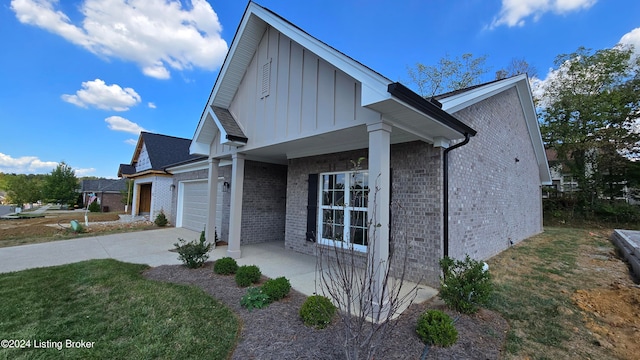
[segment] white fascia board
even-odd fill
[[[202,160],[195,162],[175,166],[166,168],[167,171],[173,174],[176,174],[188,172],[208,169],[208,159],[202,159]]]
[[[464,92],[460,94],[451,96],[443,99],[437,100],[443,105],[442,109],[450,113],[454,113],[460,110],[482,101],[513,86],[520,81],[525,80],[526,82],[526,75],[522,73],[522,75],[499,81]]]
[[[534,103],[533,103],[531,90],[528,80],[525,75],[524,80],[517,83],[516,87],[523,110],[525,116],[525,120],[534,150],[539,169],[541,183],[544,185],[552,185],[552,180],[543,141],[541,135],[540,129]]]
[[[202,170],[208,170],[209,166],[208,159],[204,159],[199,161],[187,164],[176,166],[165,169],[172,174],[186,173],[187,172]],[[232,165],[230,160],[220,160],[219,167]],[[207,179],[202,179],[205,180]]]

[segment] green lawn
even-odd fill
[[[554,359],[565,358],[610,358],[614,355],[606,349],[594,344],[595,339],[585,325],[585,316],[572,299],[576,290],[603,287],[608,281],[605,272],[598,273],[600,268],[585,266],[584,262],[596,256],[608,256],[614,252],[614,248],[608,238],[612,230],[581,229],[575,228],[545,228],[544,233],[524,241],[500,254],[489,261],[495,284],[495,292],[490,308],[499,312],[508,320],[512,330],[507,334],[506,358]],[[612,261],[602,261],[603,266],[615,263]]]
[[[0,359],[85,359],[89,358],[152,359],[229,359],[237,340],[240,325],[237,317],[225,306],[195,287],[177,285],[147,280],[140,274],[147,266],[124,263],[113,260],[94,260],[62,266],[28,270],[0,275],[0,339],[22,339],[30,342],[28,349],[0,349]],[[89,349],[66,348],[67,340],[93,342],[93,347]],[[62,342],[62,350],[41,348],[49,344],[56,346],[57,342]]]

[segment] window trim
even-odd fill
[[[368,220],[368,196],[370,189],[368,175],[368,170],[360,170],[356,171],[347,171],[325,172],[318,174],[318,186],[317,184],[318,193],[316,201],[317,205],[317,241],[319,244],[343,248],[344,249],[353,249],[359,252],[368,252],[368,245],[355,244],[351,242],[351,212],[354,211],[364,212],[367,217],[365,220],[365,230],[367,234],[367,244],[369,235]],[[345,175],[344,205],[323,205],[324,190],[324,175]],[[323,238],[324,210],[338,210],[343,211],[343,240]],[[350,206],[351,198],[351,180],[354,174],[365,174],[367,177],[367,185],[366,189],[367,195],[367,207],[362,207]]]

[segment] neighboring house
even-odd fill
[[[175,219],[174,210],[172,206],[175,187],[172,176],[166,169],[167,166],[199,158],[199,156],[189,154],[190,140],[176,137],[146,132],[141,132],[130,164],[121,164],[117,176],[131,179],[133,182],[131,198],[132,200],[131,215],[148,215],[152,221],[162,210],[169,219]]]
[[[326,245],[349,244],[366,256],[369,251],[379,263],[387,260],[390,246],[401,244],[400,237],[410,244],[407,278],[437,285],[440,272],[438,262],[445,255],[461,258],[468,254],[475,259],[487,259],[515,243],[542,231],[541,184],[550,184],[550,176],[526,74],[459,91],[428,101],[402,85],[394,82],[308,34],[270,10],[249,2],[199,122],[190,146],[191,153],[208,157],[208,178],[216,180],[223,171],[230,171],[228,234],[228,255],[236,258],[242,255],[242,245],[267,241],[281,241],[287,249],[315,255],[317,243]],[[213,228],[216,220],[217,183],[209,181],[207,229]],[[364,157],[357,172],[353,164]],[[229,160],[232,164],[221,169],[220,165]]]
[[[555,149],[551,148],[546,148],[546,154],[549,164],[552,184],[544,187],[543,192],[543,198],[555,197],[564,194],[569,194],[579,190],[578,181],[574,176],[567,164],[568,160],[560,160]],[[630,204],[637,204],[638,202],[633,194],[637,192],[637,189],[629,187],[627,182],[614,183],[620,187],[620,194],[615,199],[624,201]],[[585,175],[590,176],[593,172],[593,168],[588,163]],[[600,196],[603,198],[609,198],[602,195]]]
[[[92,195],[96,196],[96,200],[101,207],[102,211],[106,212],[113,211],[125,211],[125,204],[123,201],[122,193],[126,194],[127,188],[125,179],[97,179],[95,180],[82,180],[80,190],[82,198],[82,202],[85,207],[90,206],[89,201]]]

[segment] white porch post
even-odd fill
[[[231,196],[229,234],[227,256],[234,258],[241,258],[241,253],[240,247],[241,231],[242,203],[243,199],[244,166],[245,158],[245,154],[235,153],[232,156],[232,169]]]
[[[209,158],[208,163],[208,209],[205,233],[206,239],[215,246],[215,236],[217,193],[217,189],[219,166],[219,159]]]
[[[368,125],[369,143],[368,158],[369,170],[369,191],[368,214],[370,223],[369,230],[369,262],[369,268],[374,270],[373,293],[373,311],[372,315],[374,320],[380,316],[381,320],[389,309],[385,307],[388,301],[386,292],[383,288],[385,277],[389,264],[389,241],[390,217],[389,213],[390,197],[390,134],[392,130],[390,125],[381,122]]]

